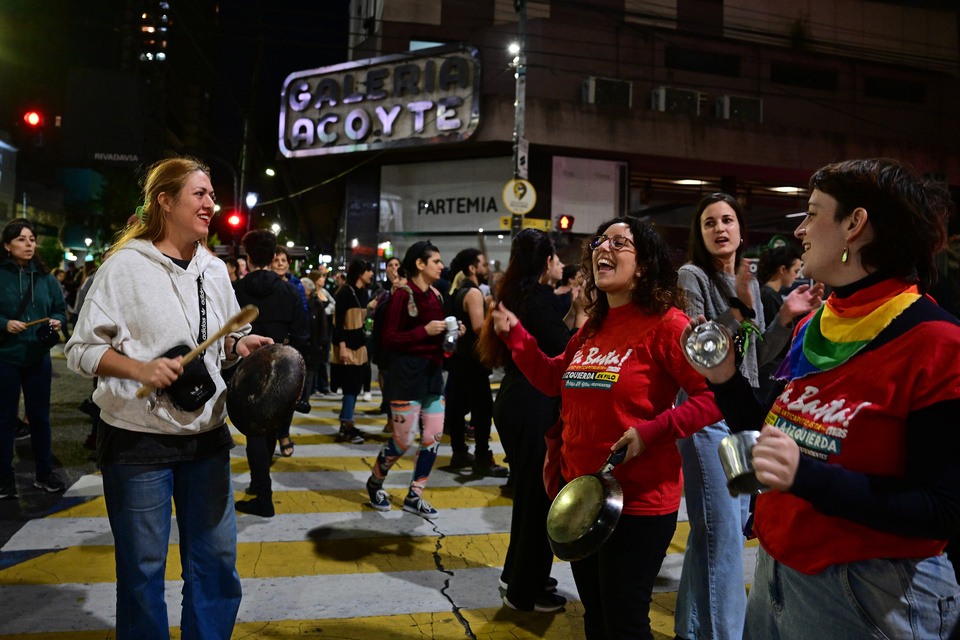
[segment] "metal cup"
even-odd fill
[[[693,361],[703,367],[710,368],[718,365],[725,358],[732,342],[729,332],[722,324],[712,321],[708,321],[696,326],[689,335],[685,346],[686,352]]]
[[[735,497],[741,494],[757,494],[762,493],[770,488],[757,480],[753,464],[753,449],[760,435],[760,431],[741,431],[726,437],[721,441],[718,450],[721,462],[727,481],[727,486],[731,496]]]

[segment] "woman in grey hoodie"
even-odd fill
[[[164,577],[173,503],[176,507],[183,580],[182,637],[227,640],[231,635],[242,592],[236,569],[236,526],[229,457],[233,441],[226,424],[225,385],[219,371],[272,340],[248,334],[249,325],[211,345],[190,367],[207,391],[195,404],[186,402],[170,387],[185,372],[179,357],[169,353],[180,344],[191,349],[216,332],[240,310],[224,263],[209,252],[204,243],[215,206],[208,168],[191,158],[171,158],[152,165],[145,180],[142,217],[122,232],[92,286],[66,350],[69,367],[81,374],[100,378],[94,400],[101,410],[96,456],[102,472],[106,507],[114,536],[117,577],[117,638],[169,638],[169,627],[164,596]],[[142,384],[158,390],[142,400],[135,395]]]

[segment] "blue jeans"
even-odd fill
[[[822,640],[834,638],[860,638],[930,640],[950,638],[960,618],[960,592],[951,563],[945,555],[922,559],[874,559],[831,566],[818,575],[805,575],[778,562],[761,548],[758,552],[756,573],[750,593],[744,640]]]
[[[357,400],[357,395],[344,393],[342,399],[342,406],[339,415],[339,420],[344,421],[352,421],[354,417],[355,408]]]
[[[14,478],[14,435],[21,388],[23,392],[25,411],[30,427],[30,441],[35,463],[35,472],[38,477],[48,474],[52,469],[52,439],[50,421],[50,400],[52,375],[51,360],[49,354],[37,363],[21,366],[0,362],[0,478]]]
[[[171,497],[176,506],[183,580],[181,630],[183,640],[230,640],[241,598],[241,584],[235,567],[237,536],[229,453],[225,452],[200,460],[154,464],[109,464],[102,468],[105,502],[114,538],[117,575],[117,640],[169,640],[169,628],[164,592],[164,578],[172,514]]]
[[[685,495],[690,527],[678,591],[675,618],[675,634],[690,640],[700,639],[741,640],[747,599],[743,576],[743,551],[745,540],[743,529],[748,516],[749,496],[731,497],[726,487],[726,480],[718,453],[719,442],[731,432],[722,420],[678,441],[682,462]]]

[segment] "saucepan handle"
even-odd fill
[[[624,461],[627,451],[627,445],[625,445],[610,454],[606,461],[599,471],[599,473],[610,473],[614,467]]]

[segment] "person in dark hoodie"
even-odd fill
[[[294,287],[270,268],[276,251],[276,236],[267,230],[255,230],[247,233],[242,239],[250,270],[246,276],[233,284],[240,307],[253,304],[259,308],[259,315],[252,324],[254,333],[270,337],[278,344],[287,343],[302,353],[306,353],[309,342],[309,330],[299,294]],[[270,476],[270,464],[278,439],[281,447],[281,455],[288,456],[293,454],[293,444],[290,438],[290,423],[278,425],[277,433],[265,436],[248,436],[246,449],[252,481],[247,491],[255,498],[235,503],[237,511],[271,518],[275,512],[272,500],[272,482]]]
[[[48,271],[36,251],[37,245],[33,224],[22,218],[13,220],[3,228],[0,250],[0,500],[18,497],[13,469],[14,437],[21,387],[23,392],[36,471],[35,487],[50,492],[63,492],[66,486],[52,469],[51,430],[49,416],[52,373],[49,344],[42,343],[37,332],[48,327],[56,334],[66,322],[64,298],[57,280]]]

